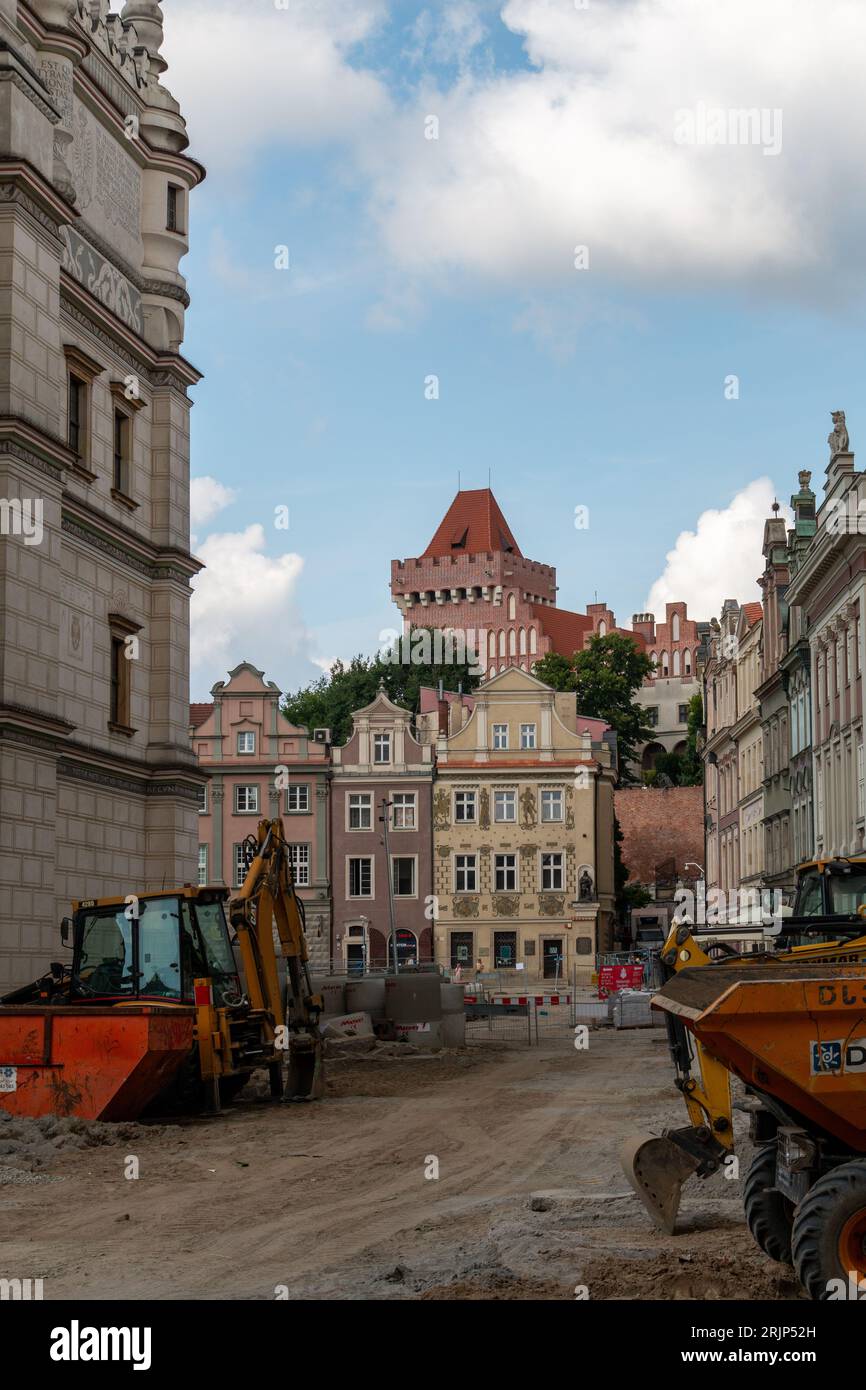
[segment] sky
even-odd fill
[[[699,620],[717,615],[725,598],[757,599],[763,523],[775,496],[786,505],[804,468],[821,497],[832,411],[843,408],[856,452],[862,395],[866,108],[858,99],[866,53],[866,7],[856,0],[739,0],[711,6],[696,0],[446,0],[164,0],[166,84],[180,103],[207,180],[191,199],[191,251],[182,265],[192,297],[183,352],[204,372],[192,413],[193,551],[206,564],[192,598],[192,698],[200,700],[239,660],[251,660],[284,690],[295,690],[359,651],[371,655],[400,620],[389,596],[390,560],[421,554],[458,488],[492,487],[525,556],[557,566],[561,607],[606,601],[621,624],[679,598]],[[575,526],[576,508],[588,508],[588,526]]]

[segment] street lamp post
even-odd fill
[[[394,911],[392,874],[390,862],[389,841],[389,814],[392,803],[383,797],[382,804],[383,813],[380,817],[380,821],[383,825],[383,837],[384,841],[388,895],[389,918],[392,946],[393,967],[395,975],[399,972],[396,929]]]

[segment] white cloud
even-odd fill
[[[236,490],[226,486],[208,475],[190,479],[190,522],[191,528],[207,524],[221,511],[236,499]]]
[[[683,531],[667,555],[664,571],[652,586],[644,610],[664,615],[666,602],[686,600],[691,617],[703,621],[720,614],[724,598],[734,598],[740,603],[758,600],[761,596],[757,578],[763,564],[761,556],[764,525],[776,496],[771,479],[762,476],[737,493],[727,508],[707,510],[698,517],[695,531]],[[790,509],[783,505],[778,514],[789,523],[792,519]]]
[[[382,109],[385,95],[377,76],[349,65],[345,54],[371,34],[385,12],[385,0],[292,0],[286,9],[277,9],[272,0],[175,0],[166,16],[164,54],[169,66],[164,83],[178,100],[192,135],[191,152],[212,168],[237,165],[267,145],[300,144],[347,138]]]
[[[244,658],[253,662],[279,683],[284,678],[287,658],[308,658],[313,644],[296,607],[296,584],[303,568],[303,558],[294,552],[272,557],[265,553],[265,532],[261,524],[252,524],[241,532],[213,533],[202,542],[197,554],[207,567],[194,579],[191,606],[191,688],[200,694]]]

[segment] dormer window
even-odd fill
[[[391,762],[391,733],[375,733],[373,741],[373,760],[374,764],[387,764]]]

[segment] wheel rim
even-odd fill
[[[850,1217],[843,1227],[839,1237],[839,1253],[845,1271],[852,1271],[862,1276],[866,1273],[866,1207]]]

